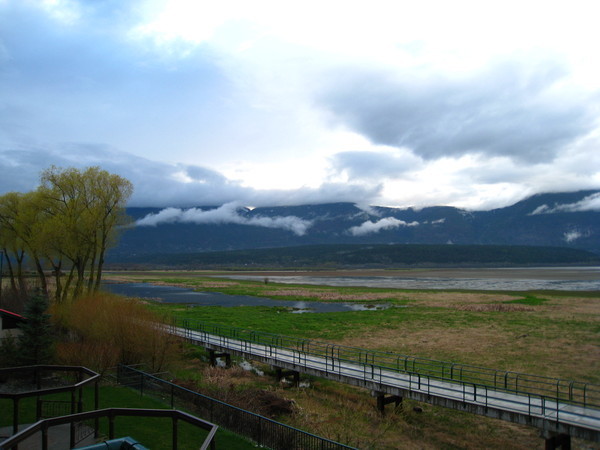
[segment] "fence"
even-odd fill
[[[347,361],[367,367],[373,367],[378,370],[387,369],[401,373],[412,374],[445,381],[467,383],[521,395],[533,395],[586,407],[600,408],[600,385],[509,371],[503,371],[470,365],[440,361],[388,352],[370,350],[320,342],[308,339],[297,338],[203,322],[176,318],[172,326],[207,334],[231,338],[244,342],[297,352],[305,357],[313,355],[333,361]]]
[[[94,408],[98,409],[98,383],[100,375],[93,371],[84,367],[74,366],[37,365],[0,369],[0,380],[19,380],[20,388],[13,387],[14,392],[0,392],[0,399],[8,399],[12,401],[13,433],[17,433],[19,421],[19,403],[23,398],[32,397],[37,397],[36,420],[41,419],[45,413],[49,415],[55,414],[47,408],[53,408],[52,404],[43,398],[47,395],[70,392],[71,400],[65,405],[58,406],[64,412],[70,408],[70,413],[81,412],[83,407],[82,403],[83,387],[89,385],[94,384]]]
[[[151,392],[169,400],[173,408],[176,400],[184,400],[194,405],[194,413],[210,422],[237,434],[247,437],[261,446],[277,450],[306,449],[325,450],[348,449],[353,448],[343,444],[317,436],[295,428],[203,395],[129,366],[119,366],[117,377],[120,384],[139,390],[141,394]]]
[[[56,446],[49,438],[49,429],[61,425],[70,424],[69,448],[74,448],[77,442],[75,435],[78,428],[75,424],[91,421],[98,423],[99,419],[104,418],[109,420],[109,439],[115,439],[115,418],[120,417],[158,417],[171,419],[172,425],[172,448],[176,450],[178,446],[178,422],[183,421],[191,424],[196,427],[207,431],[207,435],[201,445],[199,450],[216,449],[214,439],[218,426],[183,412],[175,410],[155,409],[147,409],[109,408],[105,409],[84,412],[41,420],[1,442],[0,449],[5,450],[17,448],[25,439],[38,436],[39,441],[36,447],[28,445],[28,448],[39,448],[46,450],[50,448],[49,444]],[[107,449],[112,447],[105,443]]]

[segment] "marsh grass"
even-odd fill
[[[349,287],[345,288],[223,280],[190,275],[181,279],[153,274],[149,277],[138,277],[135,281],[152,281],[232,294],[321,301],[373,301],[374,295],[380,301],[403,307],[382,310],[305,314],[292,314],[285,308],[251,307],[196,307],[150,303],[147,307],[160,313],[242,328],[369,349],[387,351],[419,357],[600,384],[600,292],[504,292],[408,290]],[[324,380],[315,380],[309,389],[286,389],[284,395],[294,400],[297,413],[285,418],[291,425],[363,448],[543,448],[543,442],[534,429],[423,404],[418,405],[424,413],[417,413],[412,408],[418,404],[405,400],[403,411],[381,417],[374,409],[374,400],[368,392]],[[600,448],[596,445],[585,442],[575,448]]]

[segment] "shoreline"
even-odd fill
[[[472,278],[493,279],[565,280],[576,281],[585,281],[600,280],[600,266],[586,266],[584,267],[553,267],[497,268],[420,268],[398,269],[343,269],[321,270],[250,270],[246,271],[234,270],[145,270],[127,270],[123,271],[113,270],[105,271],[105,277],[112,275],[150,275],[166,274],[181,277],[213,277],[237,275],[267,277],[273,276],[284,277],[308,276],[317,278],[334,277],[375,277],[398,278],[443,278],[466,279]]]

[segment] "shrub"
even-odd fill
[[[80,364],[94,369],[102,373],[119,363],[128,364],[136,364],[143,363],[149,366],[149,370],[161,371],[177,353],[177,340],[156,326],[163,322],[159,316],[149,310],[137,300],[101,292],[81,297],[72,302],[55,305],[55,320],[66,332],[66,339],[58,346],[58,354],[61,361],[67,364]]]
[[[22,332],[18,337],[18,363],[25,365],[31,365],[49,363],[52,361],[54,354],[54,341],[51,321],[50,320],[51,316],[47,313],[48,307],[48,301],[45,295],[38,292],[29,299],[26,304],[24,314],[27,320],[19,325]]]

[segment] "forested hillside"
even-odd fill
[[[575,249],[548,247],[445,245],[418,245],[414,244],[402,245],[362,245],[332,245],[308,246],[195,253],[146,255],[143,265],[167,267],[210,268],[233,268],[237,269],[282,267],[289,268],[315,268],[319,269],[349,267],[445,266],[512,266],[574,264],[600,264],[600,257],[589,252]],[[122,262],[141,262],[136,257]]]
[[[466,252],[462,246],[475,245],[551,247],[584,250],[600,255],[600,190],[536,195],[508,207],[485,211],[472,211],[444,206],[419,209],[410,208],[362,207],[349,203],[251,208],[227,205],[187,209],[129,208],[128,213],[135,221],[136,225],[125,232],[119,244],[109,255],[109,262],[144,262],[152,255],[165,254],[170,255],[257,249],[322,245],[371,244],[427,244],[439,254],[436,258],[442,264],[450,256],[464,263],[468,258],[455,256],[471,254],[474,262],[484,262],[487,251]],[[547,256],[548,263],[560,263],[553,257]],[[389,255],[368,263],[382,263]],[[529,249],[530,256],[537,253]],[[236,257],[243,258],[239,252]]]

